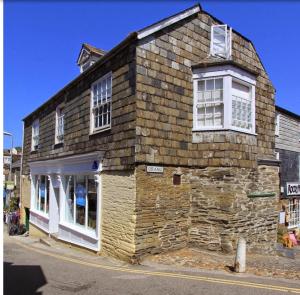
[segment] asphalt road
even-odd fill
[[[264,294],[272,295],[283,293],[300,294],[300,283],[295,281],[282,280],[242,275],[229,275],[216,272],[207,272],[191,270],[165,269],[148,266],[130,266],[111,262],[102,258],[95,258],[91,255],[68,255],[68,249],[52,251],[51,247],[42,246],[37,243],[25,243],[19,238],[4,236],[4,295],[10,295],[53,294],[57,295],[72,294],[96,294],[107,295],[116,294],[141,295],[153,295],[160,294],[173,295],[177,294],[196,295],[201,294],[210,295],[239,294],[248,295],[253,294],[257,295]]]

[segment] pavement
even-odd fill
[[[232,269],[234,264],[235,256],[231,254],[226,254],[222,252],[211,251],[195,248],[186,248],[178,250],[146,257],[143,261],[143,265],[150,265],[161,264],[173,266],[194,268],[210,270],[218,270],[232,273]],[[258,276],[262,276],[276,278],[283,278],[296,280],[300,281],[300,247],[298,246],[291,249],[285,248],[278,244],[277,251],[277,255],[269,255],[247,254],[246,261],[246,270],[248,274],[253,274]]]
[[[235,294],[252,295],[286,293],[300,294],[300,281],[282,278],[260,277],[249,273],[241,274],[230,273],[219,269],[211,270],[182,266],[146,262],[139,265],[130,265],[124,262],[107,257],[97,256],[89,252],[70,248],[64,244],[56,242],[52,242],[48,245],[30,237],[16,236],[9,236],[4,233],[4,295],[56,294],[60,295],[69,294],[109,294],[149,295],[160,294],[194,294],[216,295]]]

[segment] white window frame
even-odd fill
[[[64,141],[64,110],[62,112],[62,109],[64,109],[64,105],[63,103],[56,108],[56,116],[55,133],[55,144],[63,143]],[[61,132],[59,131],[61,122],[62,122],[62,134],[58,134]]]
[[[98,225],[100,221],[99,219],[100,187],[99,183],[98,176],[91,174],[82,174],[85,178],[85,186],[87,192],[85,196],[85,224],[81,225],[76,222],[76,182],[78,174],[73,174],[71,175],[64,175],[64,181],[65,185],[64,186],[63,200],[61,214],[61,224],[68,227],[72,228],[79,232],[93,236],[93,235],[98,236]],[[91,177],[95,179],[96,188],[97,196],[96,221],[96,225],[95,229],[88,226],[88,178]],[[73,200],[74,200],[73,205],[73,220],[71,223],[66,217],[67,199],[69,195],[69,190],[70,188],[68,182],[71,177],[73,180],[74,191]]]
[[[210,55],[215,56],[221,57],[226,59],[230,59],[231,58],[232,50],[232,28],[230,28],[225,24],[223,25],[212,25],[211,28],[211,34],[210,51]],[[224,47],[225,47],[224,53],[221,53],[215,52],[214,47],[215,33],[215,29],[217,28],[224,28],[225,36],[224,35],[225,41]]]
[[[279,136],[280,132],[280,114],[276,112],[275,115],[275,136]]]
[[[201,68],[193,70],[193,86],[194,92],[193,115],[193,131],[218,130],[233,130],[237,131],[256,135],[255,132],[255,90],[256,80],[255,76],[239,68],[235,67],[231,65],[227,65],[223,66],[213,66],[209,68]],[[197,126],[197,88],[197,84],[199,80],[211,78],[220,78],[223,77],[223,101],[224,105],[223,112],[223,127],[205,127]],[[235,81],[246,86],[250,88],[251,96],[251,129],[246,129],[237,127],[232,125],[232,81]]]
[[[39,123],[39,119],[36,119],[32,124],[32,141],[31,150],[34,151],[38,150],[39,146],[39,137],[40,133],[39,129],[40,129]]]
[[[106,130],[111,129],[112,109],[112,72],[109,72],[96,81],[91,85],[91,92],[90,111],[90,134],[101,132]],[[101,106],[105,107],[103,106],[109,102],[107,100],[105,103],[101,103],[95,107],[94,104],[94,86],[100,83],[109,77],[110,77],[111,81],[110,83],[111,87],[110,94],[110,101],[109,99],[110,107],[109,124],[99,127],[95,127],[94,121],[95,119],[94,111],[95,113],[96,108],[100,108]]]
[[[31,207],[35,213],[41,214],[42,215],[46,217],[49,217],[49,213],[50,209],[48,206],[48,211],[46,210],[49,202],[50,196],[50,177],[47,175],[34,175],[32,178],[33,184],[32,188],[33,188],[32,200]],[[40,205],[41,207],[41,203],[40,186],[41,176],[44,176],[45,178],[45,197],[44,210],[41,210]],[[47,179],[49,182],[49,194],[48,196],[47,189]]]
[[[300,199],[289,199],[288,210],[289,217],[289,221],[288,228],[290,229],[299,227],[300,223]]]

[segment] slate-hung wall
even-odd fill
[[[104,165],[104,170],[132,169],[134,162],[135,128],[135,48],[133,44],[127,46],[122,50],[103,64],[93,68],[88,75],[84,72],[82,79],[71,87],[53,98],[24,120],[24,140],[23,173],[28,175],[29,169],[27,162],[31,160],[42,160],[90,152],[98,150],[106,150]],[[89,136],[91,87],[92,83],[110,71],[112,72],[112,128],[107,131]],[[55,117],[56,107],[63,102],[65,103],[65,116],[64,143],[63,147],[58,148],[54,148],[55,132]],[[31,152],[32,122],[38,118],[40,123],[40,148],[35,152]]]
[[[236,134],[232,137],[217,133],[216,137],[210,133],[207,137],[202,131],[200,135],[201,139],[194,144],[192,138],[193,102],[192,65],[200,63],[209,56],[210,46],[210,35],[211,25],[217,22],[211,17],[203,12],[191,17],[148,37],[140,42],[137,48],[137,149],[136,161],[145,162],[202,166],[226,166],[255,167],[256,158],[252,155],[257,153],[257,158],[274,158],[274,120],[275,116],[274,95],[274,89],[251,43],[233,32],[232,53],[232,59],[250,70],[258,73],[256,89],[256,137]],[[228,158],[234,160],[228,162]]]

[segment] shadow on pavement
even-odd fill
[[[38,265],[13,265],[12,263],[4,262],[4,295],[40,295],[43,293],[36,290],[48,283],[45,277],[41,267]]]

